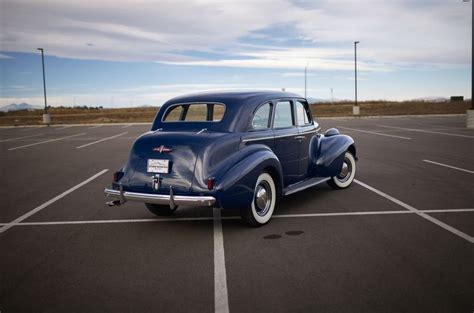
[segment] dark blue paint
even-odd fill
[[[137,138],[132,147],[128,161],[122,170],[124,174],[120,181],[125,191],[168,194],[171,185],[175,195],[210,195],[216,198],[218,207],[227,208],[243,208],[251,203],[257,178],[264,170],[273,176],[280,196],[284,193],[285,187],[298,182],[316,177],[329,177],[337,175],[341,170],[344,154],[348,149],[355,152],[354,142],[351,137],[339,134],[338,130],[331,130],[327,136],[321,135],[313,124],[283,129],[252,130],[250,127],[253,114],[261,104],[278,100],[305,100],[297,95],[289,93],[269,91],[271,92],[223,92],[192,94],[175,98],[166,102],[157,114],[151,130]],[[211,102],[224,103],[226,110],[221,122],[162,122],[162,116],[170,105],[185,103],[209,103]],[[151,176],[146,167],[148,159],[167,159],[170,163],[170,174],[161,174],[162,180],[161,190],[152,191]],[[162,145],[172,149],[169,153],[161,153],[151,150]],[[214,178],[214,190],[208,190],[207,181],[209,177]],[[118,182],[113,182],[114,189],[118,189]],[[208,130],[196,134],[204,128]]]

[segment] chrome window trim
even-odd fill
[[[300,135],[305,135],[318,132],[319,130],[320,129],[315,129],[313,130],[297,134],[290,134],[275,136],[270,136],[272,137],[266,136],[267,137],[250,138],[242,139],[242,142],[249,142],[262,140],[275,139],[288,137],[292,137]]]

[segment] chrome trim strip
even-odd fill
[[[297,134],[282,135],[269,137],[269,136],[266,137],[250,138],[243,139],[242,142],[250,142],[254,141],[263,140],[273,139],[289,137],[301,135],[305,135],[313,133],[318,132],[318,128],[314,130],[308,131],[303,133]]]
[[[207,131],[207,128],[204,128],[202,129],[195,134],[200,134],[204,132],[205,131]]]
[[[270,137],[266,136],[268,137],[249,138],[245,139],[242,140],[242,142],[246,143],[244,142],[249,142],[263,140],[273,139],[276,138],[272,136]]]
[[[301,183],[301,186],[284,192],[285,197],[286,196],[303,190],[314,186],[327,181],[331,178],[330,177],[326,178],[325,178],[317,177],[319,178],[315,178],[311,179],[304,183]]]
[[[105,195],[108,197],[116,199],[121,199],[122,196],[125,201],[132,201],[165,205],[169,205],[173,203],[177,206],[179,205],[186,206],[211,206],[215,203],[216,199],[211,196],[188,196],[156,194],[140,193],[124,191],[122,195],[120,191],[106,188],[104,191]]]

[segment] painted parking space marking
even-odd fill
[[[417,209],[379,190],[360,181],[355,178],[354,182],[367,189],[408,210],[429,221],[460,237],[466,240],[471,243],[474,243],[474,237],[471,236],[433,217],[424,212]]]
[[[225,260],[224,243],[222,227],[221,214],[221,208],[213,208],[213,220],[214,242],[214,292],[215,298],[214,302],[215,306],[215,313],[229,313],[228,297],[227,284],[226,273]]]
[[[474,137],[474,136],[465,135],[459,134],[450,133],[435,131],[426,130],[422,129],[410,128],[399,127],[384,125],[377,125],[375,126],[387,128],[404,130],[408,131],[419,132],[428,133],[439,134],[448,136],[452,136],[465,138],[469,138],[473,139]]]
[[[0,142],[7,142],[11,141],[24,139],[36,137],[44,135],[42,134],[34,134],[36,135],[25,136],[13,138],[0,140]]]
[[[48,140],[34,143],[29,144],[12,148],[8,149],[8,151],[12,151],[15,150],[29,147],[42,144],[58,141],[65,139],[71,138],[84,135],[87,133],[81,133],[79,134],[78,134],[62,137]]]
[[[338,126],[336,127],[341,128],[358,132],[367,133],[375,135],[390,137],[395,138],[407,140],[411,140],[411,138],[402,136],[392,135],[376,132],[364,130],[351,128],[342,126]]]
[[[180,222],[207,221],[215,220],[213,217],[179,217],[177,218],[157,218],[135,219],[117,219],[95,220],[62,221],[40,222],[23,222],[15,224],[15,226],[43,226],[66,225],[77,225],[100,224],[140,223]],[[285,214],[277,214],[272,216],[272,218],[301,218],[324,217],[333,217],[356,216],[385,215],[412,214],[416,214],[417,212],[405,210],[393,210],[391,211],[366,211],[344,212],[322,213]],[[418,210],[419,212],[426,213],[463,213],[474,212],[474,208],[465,208],[463,209],[444,209],[422,210]],[[240,220],[241,216],[225,216],[220,218],[223,220]],[[8,225],[10,223],[0,223],[0,226]]]
[[[108,171],[108,169],[104,169],[96,174],[60,194],[44,203],[38,206],[32,210],[26,213],[9,223],[5,224],[0,228],[0,234],[6,231],[12,227],[19,224],[24,220],[45,208],[76,190],[97,178],[102,175]]]
[[[89,129],[93,129],[98,128],[103,126],[102,123],[101,125],[97,125],[87,128]]]
[[[128,134],[128,132],[125,132],[123,133],[109,137],[105,138],[92,142],[79,146],[76,147],[76,149],[79,149],[96,144],[104,141],[116,138],[122,136],[126,134]]]
[[[127,124],[129,125],[125,125],[120,128],[127,128],[133,125],[131,124]]]
[[[444,167],[454,169],[460,171],[466,172],[472,174],[474,174],[474,171],[465,169],[450,165],[433,161],[425,159],[424,158],[423,162],[425,162],[433,164]]]

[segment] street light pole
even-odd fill
[[[355,77],[355,104],[353,108],[353,115],[359,115],[360,113],[360,109],[358,105],[357,98],[357,45],[359,42],[360,41],[355,41],[354,44],[354,53]]]
[[[474,83],[473,79],[474,65],[473,60],[474,62],[474,51],[472,48],[472,37],[474,33],[474,3],[471,3],[471,16],[472,14],[471,21],[471,110],[474,110],[474,102],[472,99],[474,96]]]
[[[359,42],[360,41],[355,41],[354,44],[354,52],[355,70],[355,106],[358,106],[357,97],[357,45]]]
[[[44,113],[46,114],[48,113],[47,108],[47,102],[46,91],[45,74],[44,57],[44,49],[42,48],[38,48],[37,50],[41,51],[42,61],[42,66],[43,78],[44,96],[44,102],[45,104],[44,109]]]
[[[47,100],[46,91],[45,72],[44,57],[44,49],[42,48],[37,48],[37,50],[41,51],[42,62],[43,78],[44,99],[45,107],[44,106],[43,120],[43,124],[47,124],[48,128],[51,123],[51,118],[50,114],[48,114]]]
[[[472,34],[474,34],[474,26],[472,23],[472,18],[471,20],[471,108],[466,111],[466,127],[469,128],[474,128],[474,105],[473,96],[474,84],[473,79],[474,65],[473,61],[474,57],[474,52],[472,38]],[[471,2],[471,13],[473,19],[474,17],[474,4],[469,0],[463,0],[463,2]]]

